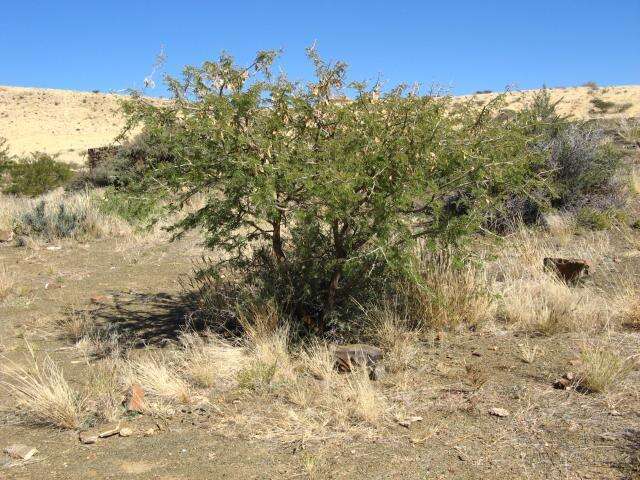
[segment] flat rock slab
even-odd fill
[[[13,444],[3,449],[3,451],[11,457],[17,459],[28,460],[34,456],[38,451],[36,448],[27,446],[22,444]]]

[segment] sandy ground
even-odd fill
[[[596,395],[553,389],[553,380],[570,368],[575,357],[575,340],[571,334],[528,339],[540,347],[540,357],[530,365],[518,359],[518,347],[524,340],[517,332],[501,330],[453,335],[437,344],[424,346],[413,368],[383,381],[380,391],[424,419],[406,429],[389,418],[374,428],[347,434],[307,435],[292,422],[290,434],[270,427],[274,410],[291,408],[283,398],[235,395],[211,397],[212,406],[201,411],[179,410],[175,416],[161,420],[147,415],[126,417],[123,421],[135,431],[130,438],[106,438],[91,446],[79,443],[76,432],[31,425],[17,414],[12,401],[0,387],[0,444],[24,443],[40,450],[32,460],[14,462],[0,453],[0,479],[87,478],[196,479],[202,478],[291,479],[347,478],[468,479],[639,479],[640,420],[637,389],[640,384],[640,371],[630,375],[626,388],[616,388],[608,395]],[[56,321],[72,306],[91,309],[97,321],[109,324],[150,348],[171,349],[171,341],[184,324],[184,305],[177,280],[181,274],[188,274],[202,251],[191,239],[143,248],[136,253],[113,239],[83,244],[63,243],[60,250],[18,248],[10,245],[0,247],[0,263],[17,276],[19,291],[0,306],[0,358],[17,361],[25,357],[27,342],[39,355],[48,354],[63,367],[74,388],[84,389],[98,361],[86,360],[56,328]],[[486,374],[486,382],[478,387],[464,373],[471,364]],[[637,350],[639,337],[637,332],[620,333],[619,344]],[[88,298],[99,293],[113,296],[105,305],[92,305]],[[640,270],[640,258],[634,257],[620,265],[632,273]],[[502,419],[487,413],[494,406],[506,407],[512,414]],[[595,283],[607,279],[595,273]]]
[[[77,164],[84,163],[86,148],[108,145],[115,138],[124,126],[124,120],[119,112],[119,103],[124,97],[120,95],[47,89],[0,86],[0,136],[7,138],[11,154],[23,155],[36,150],[58,155],[61,160]],[[593,118],[591,99],[596,98],[613,102],[618,106],[631,104],[624,112],[616,113],[616,108],[604,116],[608,118],[640,116],[640,85],[593,88],[584,87],[551,89],[553,101],[560,100],[558,112],[582,119]],[[508,108],[517,109],[532,95],[533,91],[512,92],[507,95]],[[486,102],[497,94],[481,94],[476,96],[478,100]]]

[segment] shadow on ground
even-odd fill
[[[113,300],[98,304],[90,311],[91,315],[99,326],[109,330],[115,331],[134,348],[143,348],[147,346],[161,347],[177,339],[181,331],[188,326],[197,329],[202,327],[194,318],[192,313],[195,309],[195,299],[193,294],[175,294],[159,293],[153,294],[134,292],[112,292]]]

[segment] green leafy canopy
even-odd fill
[[[284,307],[295,317],[311,317],[323,331],[345,305],[376,282],[382,271],[402,272],[411,266],[411,252],[419,240],[435,243],[454,242],[477,230],[486,214],[511,195],[524,195],[540,187],[545,174],[539,152],[533,147],[536,118],[528,112],[506,119],[497,114],[502,105],[501,96],[481,109],[469,102],[455,103],[448,97],[420,93],[419,89],[401,85],[383,92],[379,83],[349,82],[345,63],[325,63],[312,47],[306,51],[315,68],[315,80],[305,85],[271,73],[278,52],[259,52],[250,67],[239,67],[228,54],[198,67],[186,67],[182,79],[168,78],[174,100],[160,104],[136,97],[125,105],[131,125],[142,123],[155,152],[146,162],[146,187],[168,196],[177,211],[195,195],[205,195],[205,205],[173,226],[177,233],[197,227],[203,230],[208,247],[225,253],[224,261],[236,268],[259,264],[273,276],[262,287],[276,289]]]

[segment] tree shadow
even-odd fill
[[[175,341],[179,335],[187,326],[196,329],[202,328],[199,320],[192,315],[195,310],[196,302],[195,295],[191,293],[179,294],[157,293],[153,294],[136,292],[110,292],[114,300],[97,303],[91,311],[92,316],[98,327],[117,332],[120,338],[132,348],[143,348],[147,346],[162,347]]]

